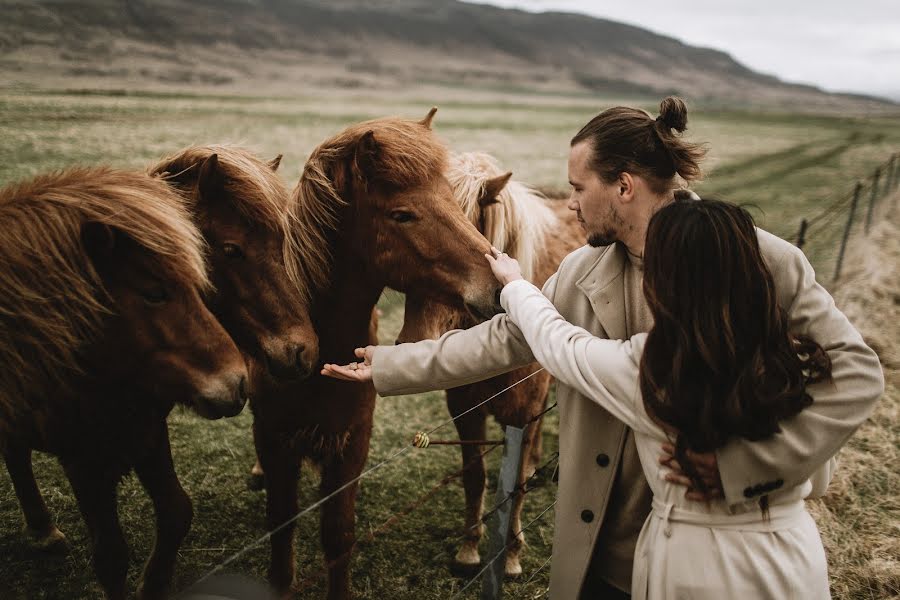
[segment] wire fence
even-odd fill
[[[794,233],[783,237],[802,249],[813,265],[820,281],[834,283],[840,279],[846,252],[854,240],[866,235],[874,225],[895,210],[898,199],[896,193],[900,180],[900,153],[894,153],[867,177],[859,181],[843,195],[834,199],[816,212],[802,219]]]
[[[822,279],[831,273],[831,282],[839,280],[847,247],[859,236],[866,235],[874,224],[895,210],[899,195],[895,194],[900,183],[900,154],[895,153],[885,162],[877,167],[869,177],[857,182],[851,190],[802,220],[793,235],[783,236],[805,251]],[[414,441],[394,450],[383,460],[333,492],[299,511],[288,520],[269,531],[214,567],[190,588],[205,581],[294,521],[313,511],[348,487],[371,475],[383,467],[404,457],[414,448],[444,445],[476,444],[489,447],[475,458],[481,459],[498,447],[505,446],[501,472],[520,469],[521,451],[510,451],[511,427],[503,440],[449,441],[431,441],[430,435],[489,402],[543,370],[539,369],[460,414],[426,431],[416,434]],[[508,522],[491,530],[491,548],[499,548],[474,576],[463,584],[452,598],[459,598],[502,561],[519,536],[544,518],[555,507],[555,500],[527,524],[511,535]],[[499,494],[496,503],[482,515],[477,527],[499,517],[513,499],[551,481],[551,473],[558,460],[558,453],[554,453],[548,461],[536,468],[534,474]],[[347,553],[351,554],[394,526],[463,474],[472,461],[460,470],[445,476],[419,497],[391,515],[385,522],[358,540]],[[502,594],[502,572],[499,579],[483,586],[481,600],[498,600]],[[305,578],[300,584],[300,590],[326,575],[331,564],[346,560],[346,554],[325,564],[324,568]],[[540,417],[557,407],[554,403],[528,421],[524,427],[538,426]],[[550,556],[528,576],[525,584],[529,583],[550,564]],[[463,540],[469,533],[467,529],[458,539]]]
[[[544,370],[540,368],[461,413],[423,432],[417,433],[410,443],[395,449],[384,459],[332,492],[300,510],[291,517],[214,566],[187,588],[178,593],[176,597],[187,597],[221,573],[230,565],[271,538],[275,534],[304,516],[311,513],[349,487],[370,476],[380,469],[408,455],[412,449],[443,445],[461,445],[469,442],[463,440],[446,442],[430,440],[430,435],[472,412]],[[323,568],[301,580],[294,591],[300,592],[328,574],[329,568],[345,560],[363,545],[369,543],[398,524],[402,519],[421,507],[438,492],[463,475],[475,460],[483,458],[499,447],[510,445],[509,431],[516,428],[507,427],[507,437],[502,440],[477,440],[471,443],[489,447],[461,469],[445,476],[418,498],[392,514],[379,526],[355,542],[348,552],[325,564]],[[485,513],[477,526],[485,523],[519,494],[525,494],[548,481],[548,471],[558,459],[558,453],[554,453],[550,460],[538,467],[530,477],[512,487],[497,504]],[[493,564],[504,556],[510,545],[505,543],[503,550],[497,553],[473,579],[468,581],[457,594],[457,597],[476,580]],[[539,426],[541,417],[555,408],[553,404],[532,417],[524,424],[524,428]],[[521,460],[521,437],[515,443],[517,447],[514,453],[516,462]],[[535,519],[516,533],[516,538],[539,520]],[[508,457],[505,451],[501,469],[510,469]],[[548,512],[555,502],[540,512],[539,518]],[[485,598],[499,598],[499,596],[481,596]],[[468,530],[460,538],[467,536]],[[519,464],[515,465],[517,473]]]

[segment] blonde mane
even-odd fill
[[[557,225],[557,219],[553,212],[545,203],[545,196],[527,185],[514,180],[509,181],[498,196],[499,202],[484,208],[479,205],[479,199],[483,196],[486,181],[506,173],[493,156],[480,152],[454,153],[450,158],[447,176],[456,198],[466,215],[476,227],[483,226],[483,235],[496,247],[519,261],[524,277],[530,281],[534,281],[535,269],[544,249],[547,232]]]
[[[369,175],[379,183],[398,189],[409,188],[443,176],[447,163],[447,150],[423,121],[388,117],[355,124],[317,146],[311,154],[293,194],[293,213],[295,217],[295,229],[296,251],[313,289],[322,289],[329,283],[331,268],[331,234],[339,229],[339,211],[353,201],[374,201],[374,197],[367,197],[361,193],[357,199],[344,197],[350,180],[361,182]],[[378,154],[374,173],[364,175],[360,173],[354,159],[359,142],[370,131],[374,133]]]
[[[177,187],[188,196],[188,201],[196,204],[198,195],[196,187],[201,164],[214,154],[217,155],[219,171],[224,175],[225,191],[235,208],[249,221],[270,231],[281,232],[284,238],[283,253],[288,276],[304,297],[309,297],[309,291],[295,251],[297,245],[293,238],[294,234],[290,195],[282,180],[271,166],[246,149],[231,145],[191,146],[162,159],[148,170],[151,174],[160,176],[167,182]]]
[[[206,271],[203,240],[184,207],[183,199],[162,181],[141,173],[100,168],[73,168],[7,187],[0,194],[0,325],[0,433],[8,426],[15,413],[27,406],[27,398],[49,398],[70,387],[71,377],[77,372],[82,345],[96,338],[103,316],[111,311],[103,284],[85,251],[81,236],[84,223],[102,223],[129,236],[158,260],[161,266],[181,279],[206,289],[210,286]]]

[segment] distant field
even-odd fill
[[[193,143],[230,142],[247,145],[266,157],[284,153],[280,175],[293,186],[310,149],[351,122],[392,114],[420,118],[433,104],[440,107],[434,128],[454,149],[491,151],[520,179],[547,190],[566,191],[566,160],[569,138],[592,116],[615,102],[579,97],[468,98],[457,92],[397,98],[348,92],[265,98],[170,94],[38,93],[0,92],[0,186],[45,171],[75,164],[109,163],[124,167],[141,167],[157,157]],[[691,107],[690,139],[710,143],[706,181],[697,187],[701,193],[757,205],[760,225],[780,235],[793,235],[800,220],[850,192],[856,180],[866,177],[900,147],[900,117],[861,118],[722,111]],[[195,506],[194,526],[181,550],[175,585],[181,590],[218,563],[263,534],[264,495],[246,491],[245,477],[253,460],[249,411],[234,419],[209,423],[178,409],[170,419],[176,469]],[[353,563],[355,591],[363,599],[448,599],[465,583],[446,572],[462,525],[463,488],[455,483],[439,493],[430,503],[360,550]],[[48,504],[74,546],[67,557],[45,557],[27,550],[19,531],[20,512],[5,470],[0,469],[0,592],[3,599],[95,598],[100,596],[90,568],[85,531],[67,482],[52,457],[38,456],[35,467]],[[458,452],[451,447],[412,452],[362,484],[356,530],[362,536],[459,467]],[[441,393],[379,400],[369,464],[378,462],[409,440],[415,432],[448,419]],[[152,506],[133,476],[120,487],[120,515],[132,550],[132,584],[152,545]],[[301,577],[314,575],[321,567],[317,513],[298,521],[298,560]],[[527,579],[551,553],[552,510],[529,532],[523,567]],[[390,344],[402,322],[402,296],[391,291],[382,297],[381,339]],[[546,569],[529,582],[508,584],[507,598],[538,598],[546,588],[549,574]],[[265,543],[236,563],[232,570],[263,578],[269,552]],[[831,265],[836,225],[809,249],[814,264]],[[554,489],[542,488],[528,495],[524,522],[534,519],[554,498]],[[317,499],[316,477],[304,470],[299,505],[306,506]],[[557,448],[557,418],[553,412],[545,422],[545,453]],[[321,598],[324,580],[315,580],[304,597]],[[493,454],[490,461],[491,491],[500,453]],[[641,106],[655,112],[655,102],[637,101]],[[497,438],[502,432],[493,425],[488,437]],[[875,598],[860,591],[847,598]],[[478,598],[477,584],[464,597]],[[440,434],[455,437],[452,425]]]

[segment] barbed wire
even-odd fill
[[[461,596],[463,592],[482,576],[487,569],[497,560],[507,552],[518,540],[518,536],[525,532],[535,523],[539,520],[557,504],[557,499],[550,504],[544,510],[512,536],[513,541],[509,542],[487,562],[484,567],[455,594],[451,600],[455,600]]]
[[[274,535],[299,519],[322,505],[348,488],[390,463],[407,454],[414,446],[408,443],[393,452],[385,459],[339,487],[324,497],[304,508],[265,534],[241,549],[219,564],[181,592],[183,593],[202,583],[226,567],[242,557],[252,549],[267,541]],[[427,431],[425,435],[429,435],[454,422],[458,419],[475,410],[502,394],[543,371],[542,367],[517,381],[472,407]]]

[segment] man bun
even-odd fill
[[[669,96],[662,100],[660,104],[660,113],[656,120],[657,124],[661,124],[669,130],[673,129],[680,133],[687,129],[687,108],[683,100],[677,97]]]

